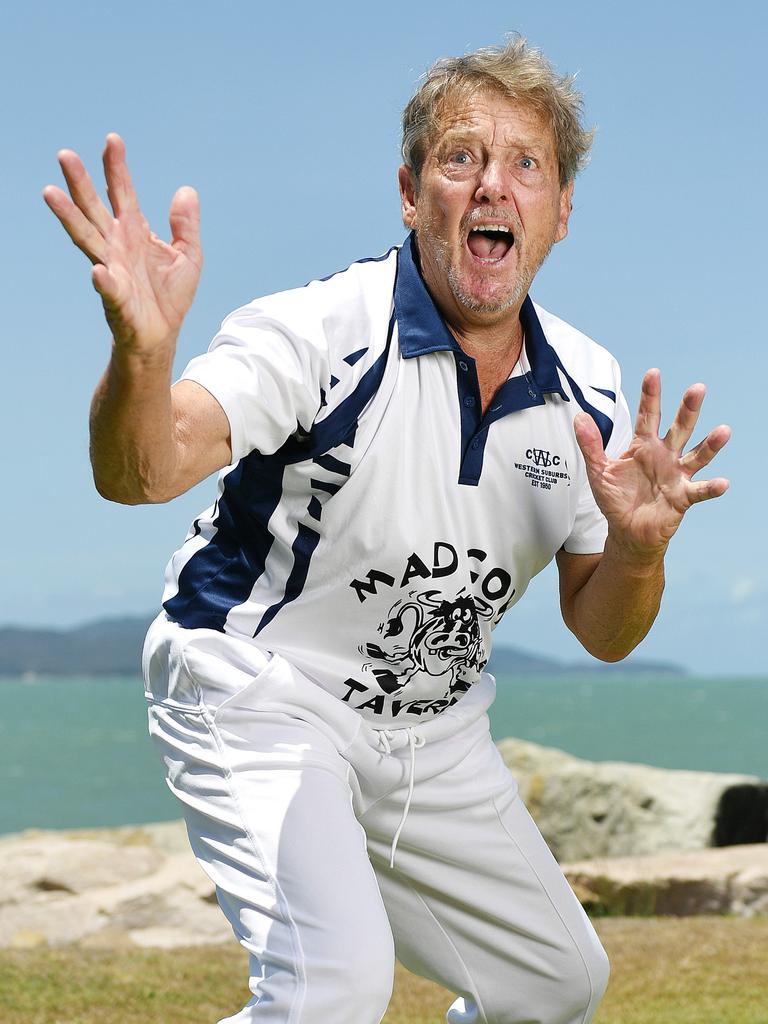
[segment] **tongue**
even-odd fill
[[[505,238],[499,237],[490,237],[479,232],[473,232],[469,235],[467,244],[472,254],[479,258],[488,259],[500,259],[504,257],[510,248],[510,241]]]

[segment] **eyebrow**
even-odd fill
[[[436,150],[442,150],[454,142],[464,140],[473,141],[482,137],[482,130],[469,125],[465,126],[458,125],[449,128],[437,139]],[[522,135],[517,135],[502,143],[509,148],[515,148],[535,152],[545,151],[547,147],[542,138]]]

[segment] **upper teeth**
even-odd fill
[[[470,230],[474,231],[493,231],[511,233],[511,229],[507,226],[503,224],[483,224],[475,226]]]

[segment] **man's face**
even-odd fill
[[[419,180],[404,165],[399,172],[404,224],[416,230],[420,258],[426,283],[449,321],[474,324],[497,323],[512,313],[516,316],[535,275],[553,244],[566,236],[573,187],[560,188],[557,156],[551,127],[534,108],[485,91],[442,117],[438,133],[426,153]]]

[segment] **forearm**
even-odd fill
[[[95,485],[104,498],[124,504],[135,504],[161,502],[173,496],[172,485],[175,477],[178,458],[170,387],[174,346],[166,346],[150,355],[129,354],[114,345],[111,360],[94,393],[90,418],[90,453]]]
[[[562,613],[566,624],[590,653],[601,660],[612,662],[626,657],[646,636],[658,613],[664,586],[664,567],[663,552],[642,558],[625,550],[614,542],[609,533],[603,555],[592,573],[582,586],[562,602]]]

